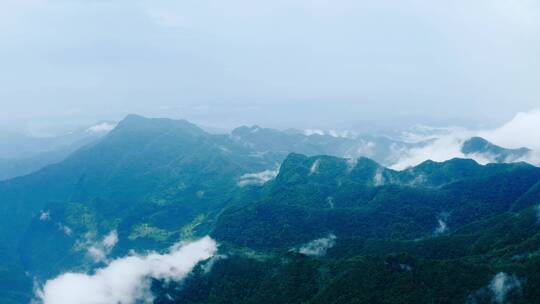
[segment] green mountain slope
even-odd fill
[[[229,207],[222,213],[212,234],[219,240],[259,249],[283,248],[333,233],[339,237],[358,236],[383,239],[416,239],[456,229],[464,225],[513,210],[522,197],[532,195],[530,202],[540,201],[535,192],[530,192],[540,179],[540,169],[526,164],[496,164],[481,166],[473,161],[456,159],[443,163],[427,162],[409,170],[399,172],[386,169],[367,159],[362,159],[353,167],[343,159],[328,157],[309,157],[293,154],[285,160],[276,179],[266,185],[261,198],[243,205]],[[528,204],[519,204],[520,208],[526,208]]]
[[[312,143],[316,140],[342,140],[335,137],[309,137],[308,144],[295,145],[305,134],[290,141],[282,141],[283,133],[262,129],[238,129],[231,135],[213,135],[184,120],[151,119],[130,115],[105,137],[78,150],[65,160],[29,175],[0,183],[0,300],[9,303],[26,303],[32,296],[32,279],[45,280],[65,271],[90,271],[104,263],[91,257],[86,247],[114,231],[119,241],[109,254],[112,258],[126,255],[129,251],[162,250],[179,241],[210,234],[222,245],[220,250],[226,257],[204,262],[183,284],[154,281],[153,288],[157,303],[460,303],[468,299],[480,303],[489,298],[485,290],[497,273],[503,272],[523,280],[516,303],[529,303],[537,294],[532,284],[540,282],[534,271],[540,268],[537,206],[540,202],[540,168],[523,163],[480,165],[471,160],[455,159],[440,163],[429,161],[403,171],[391,170],[368,158],[346,159],[330,156],[285,155],[289,149],[303,149],[308,154],[317,153],[322,145]],[[280,162],[279,174],[274,178],[274,170]]]
[[[467,225],[444,236],[434,236],[418,240],[380,240],[364,238],[338,238],[334,247],[329,249],[326,256],[314,257],[287,251],[278,251],[265,256],[254,257],[241,251],[225,248],[228,257],[212,262],[211,271],[203,264],[187,281],[180,284],[155,281],[154,292],[159,295],[156,303],[479,303],[536,303],[540,295],[537,287],[540,282],[540,224],[538,218],[538,207],[534,206],[518,213],[508,213]]]
[[[75,246],[89,234],[97,238],[117,229],[120,241],[113,254],[122,255],[133,249],[163,249],[179,240],[204,234],[220,208],[230,200],[233,193],[243,190],[237,184],[240,176],[247,173],[258,172],[274,166],[276,160],[252,155],[252,151],[222,135],[211,135],[185,121],[176,121],[165,119],[148,119],[132,115],[120,123],[117,128],[99,141],[78,151],[62,162],[25,177],[0,182],[0,251],[21,261],[20,267],[39,277],[47,277],[67,269],[84,266],[86,252],[77,250]]]

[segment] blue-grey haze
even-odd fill
[[[118,120],[130,112],[151,116],[183,117],[204,125],[223,128],[256,123],[271,127],[362,128],[366,126],[393,127],[409,123],[479,125],[496,125],[508,120],[518,111],[527,111],[540,105],[540,6],[537,1],[527,0],[432,1],[428,0],[381,1],[331,0],[181,0],[0,0],[0,125],[2,129],[38,129],[57,124],[71,125],[99,120]]]

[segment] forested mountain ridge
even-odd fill
[[[356,134],[352,132],[339,132],[333,131],[329,132],[317,131],[304,132],[296,130],[279,130],[255,126],[249,127],[245,126],[234,129],[231,133],[232,138],[262,153],[275,153],[284,158],[291,153],[300,153],[308,156],[325,155],[354,159],[364,157],[374,160],[383,166],[405,168],[401,163],[409,158],[417,160],[418,155],[424,155],[424,159],[429,158],[429,153],[433,153],[443,146],[447,149],[456,149],[453,154],[461,154],[453,157],[473,158],[484,163],[502,163],[517,162],[526,158],[533,152],[527,148],[509,149],[496,145],[481,137],[477,136],[468,137],[464,135],[453,138],[446,138],[444,134],[436,134],[420,136],[412,140],[407,137],[363,134]]]
[[[0,182],[0,283],[0,297],[8,303],[26,303],[32,296],[32,279],[42,281],[67,271],[91,271],[104,263],[93,259],[84,246],[115,231],[119,242],[107,253],[112,257],[124,256],[131,251],[162,250],[182,240],[189,240],[209,234],[220,243],[225,258],[214,261],[214,269],[208,273],[202,265],[182,286],[155,281],[156,302],[201,303],[376,303],[406,303],[414,298],[417,303],[429,303],[450,295],[451,290],[435,284],[427,295],[421,295],[423,286],[432,280],[434,272],[447,272],[449,277],[436,276],[445,280],[464,279],[450,303],[457,303],[486,284],[497,271],[507,271],[505,263],[534,283],[535,278],[514,263],[536,265],[535,207],[540,201],[540,168],[524,163],[478,165],[474,160],[455,159],[440,163],[431,161],[401,171],[391,170],[368,158],[343,158],[325,155],[308,156],[283,150],[287,145],[270,150],[246,141],[239,135],[213,135],[184,120],[151,119],[130,115],[105,137],[77,151],[63,161],[27,176]],[[418,264],[418,277],[400,269],[401,265]],[[402,287],[410,291],[410,297],[397,301],[391,294],[403,293]],[[387,297],[379,290],[387,280],[391,291]],[[374,286],[365,273],[372,273],[380,280]],[[478,271],[469,275],[460,272],[469,267]],[[484,263],[483,259],[493,259],[495,266]],[[524,256],[517,262],[510,259],[514,255]]]
[[[456,159],[441,163],[427,162],[404,171],[396,171],[385,168],[368,159],[359,159],[354,165],[348,160],[325,156],[308,157],[292,153],[283,163],[279,174],[275,180],[266,184],[262,196],[249,204],[227,208],[219,218],[213,234],[218,239],[261,249],[281,248],[291,246],[333,233],[339,237],[358,236],[381,239],[416,239],[440,233],[446,233],[469,223],[507,212],[526,208],[539,202],[540,196],[525,199],[537,186],[540,179],[540,169],[524,163],[479,165],[471,160]],[[265,234],[265,238],[257,237]]]
[[[209,220],[230,197],[229,192],[239,190],[238,180],[243,174],[261,171],[274,166],[277,160],[267,156],[253,155],[252,151],[222,135],[210,135],[189,122],[164,119],[149,119],[134,115],[130,115],[105,137],[96,142],[77,151],[61,163],[49,166],[31,175],[0,182],[0,253],[5,261],[13,261],[14,269],[30,269],[33,276],[46,277],[81,264],[85,254],[74,249],[77,242],[89,233],[99,237],[117,228],[121,240],[116,249],[121,254],[135,248],[144,249],[165,248],[178,240],[182,234],[190,238],[195,229],[207,230],[201,222]]]

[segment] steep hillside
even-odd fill
[[[435,235],[421,239],[404,241],[361,238],[337,238],[333,247],[328,247],[326,255],[316,255],[312,252],[277,251],[271,254],[255,256],[245,251],[224,248],[225,257],[201,265],[187,281],[181,284],[155,281],[153,288],[158,297],[155,303],[370,303],[536,303],[540,294],[537,287],[540,282],[540,237],[537,205],[517,213],[507,213],[474,223],[440,236]]]
[[[244,174],[261,171],[274,166],[276,160],[258,156],[244,146],[230,140],[228,136],[212,135],[185,121],[176,121],[165,119],[149,119],[132,115],[120,123],[117,128],[99,141],[76,152],[63,162],[48,167],[34,174],[0,183],[0,239],[2,246],[0,252],[21,260],[20,267],[39,277],[47,277],[70,267],[79,267],[87,261],[86,252],[78,250],[76,245],[85,241],[88,235],[97,240],[113,230],[117,230],[120,241],[114,254],[123,254],[132,249],[142,249],[165,248],[180,239],[204,234],[215,215],[236,191],[243,191],[238,185],[238,179]]]
[[[526,268],[537,269],[536,247],[540,248],[535,207],[540,201],[540,168],[523,163],[481,165],[468,159],[455,159],[440,163],[429,161],[402,171],[391,170],[368,158],[342,158],[324,155],[310,156],[294,153],[286,155],[288,149],[300,149],[311,155],[344,139],[336,137],[307,136],[309,144],[298,144],[306,135],[251,128],[236,130],[233,135],[213,135],[184,120],[151,119],[130,115],[105,137],[76,151],[63,161],[32,174],[0,183],[0,297],[10,303],[27,303],[32,296],[32,280],[42,281],[66,271],[90,271],[105,264],[105,254],[111,258],[124,256],[131,251],[164,250],[175,243],[209,234],[219,242],[223,254],[203,265],[183,284],[154,281],[156,303],[231,303],[311,303],[430,303],[435,302],[462,303],[467,296],[481,302],[483,295],[476,295],[498,272],[515,273],[532,284],[539,281]],[[530,298],[536,292],[523,284],[523,294]],[[444,287],[453,279],[461,283],[450,289]],[[296,139],[289,142],[280,140],[284,133]],[[310,145],[319,138],[333,143]],[[103,245],[108,237],[114,245]],[[399,300],[404,291],[409,297]]]
[[[525,208],[540,200],[534,189],[540,178],[540,169],[526,164],[493,164],[482,166],[470,160],[457,159],[442,163],[427,162],[405,171],[395,171],[386,169],[367,159],[359,159],[355,165],[346,160],[332,157],[308,157],[292,153],[283,163],[279,174],[275,180],[265,185],[264,194],[260,199],[242,205],[229,207],[222,213],[212,234],[219,240],[230,242],[238,245],[261,249],[281,248],[295,245],[332,233],[339,237],[359,236],[382,239],[415,239],[451,231],[470,223],[520,208]],[[524,197],[528,197],[527,203],[522,203]]]

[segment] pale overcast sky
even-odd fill
[[[129,113],[190,119],[210,126],[225,127],[253,123],[275,127],[353,128],[368,125],[392,126],[412,122],[434,124],[493,125],[508,120],[517,112],[540,108],[540,2],[533,0],[423,0],[275,0],[269,1],[245,0],[0,0],[0,127],[6,129],[35,127],[55,123],[69,124],[97,120],[117,120]]]

